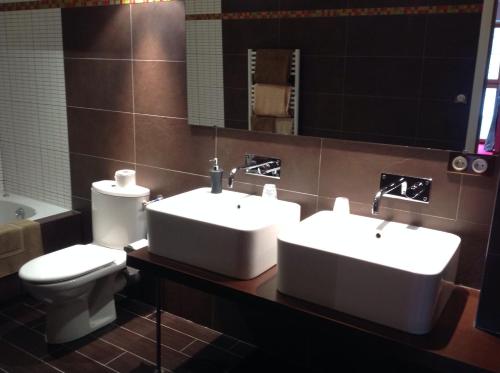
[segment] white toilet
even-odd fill
[[[135,184],[135,171],[130,171],[133,175],[132,181],[118,185],[116,181],[107,180],[92,183],[92,224],[94,240],[92,244],[72,246],[34,259],[25,264],[18,272],[27,291],[34,297],[47,303],[47,323],[46,334],[48,343],[65,343],[79,338],[115,320],[116,316],[114,294],[123,289],[126,284],[125,270],[126,266],[126,254],[123,248],[128,244],[146,237],[146,219],[143,202],[148,201],[150,190]]]

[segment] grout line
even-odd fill
[[[132,110],[133,116],[132,114],[133,134],[133,151],[134,153],[133,158],[134,166],[134,170],[137,171],[137,167],[136,163],[137,157],[136,134],[135,108],[135,94],[134,71],[134,64],[133,59],[134,59],[133,36],[133,29],[132,12],[133,12],[131,3],[129,6],[129,12],[130,34],[130,51],[132,59],[131,64],[131,68],[132,102]]]
[[[77,60],[90,61],[107,61],[128,62],[154,62],[177,63],[186,63],[186,60],[172,60],[150,59],[134,59],[133,56],[133,52],[132,54],[132,58],[111,58],[89,57],[64,57],[64,60],[74,60],[79,61]],[[131,6],[133,4],[127,4]]]
[[[119,373],[118,371],[101,363],[98,361],[79,351],[76,350],[72,351],[92,361],[101,366],[106,368],[107,369],[114,372]]]
[[[184,352],[185,348],[186,349],[197,341],[198,340],[194,339],[184,347],[181,350],[180,348],[180,352]]]
[[[83,156],[91,158],[100,159],[118,162],[122,163],[133,164],[134,164],[134,162],[126,161],[121,160],[112,158],[97,156],[89,154],[74,152],[70,152],[70,154],[74,155]]]
[[[323,146],[324,139],[321,139],[320,142],[320,150],[318,168],[318,175],[317,184],[316,203],[316,211],[318,211],[319,207],[319,197],[321,178],[321,173]]]
[[[156,363],[149,360],[136,354],[136,353],[129,351],[113,343],[101,338],[99,338],[99,340],[112,346],[136,357],[141,360],[146,362],[152,365],[152,366],[156,366]],[[166,368],[162,367],[162,369],[166,370],[168,372],[172,372]]]
[[[25,353],[33,358],[38,361],[49,366],[54,369],[62,373],[66,373],[65,372],[61,370],[49,363],[50,362],[45,361],[29,352],[18,346],[17,346],[2,338],[1,340],[8,344],[12,347],[16,349]]]
[[[457,205],[455,217],[455,220],[458,220],[459,214],[460,209],[461,205],[462,187],[464,179],[464,175],[461,174],[460,176],[460,180],[459,189],[457,200]]]
[[[127,328],[120,325],[118,327],[123,329],[127,331],[143,338],[152,342],[156,344],[156,340],[145,336],[137,332],[131,330]],[[191,357],[190,356],[173,348],[173,347],[166,345],[163,343],[161,343],[161,346],[173,351],[178,352],[187,357]]]
[[[191,344],[196,341],[198,341],[211,346],[217,349],[222,351],[227,352],[235,356],[240,357],[240,356],[229,350],[212,344],[211,343],[189,334],[169,326],[161,322],[161,326],[194,339],[194,341],[190,342],[187,346],[183,347],[180,351],[184,350],[186,348]],[[135,315],[140,318],[142,318],[154,324],[157,323],[153,320],[147,318],[147,317],[139,315],[131,311],[124,308],[125,311]],[[200,325],[195,323],[194,324],[219,334],[217,337],[218,338],[226,334],[224,334],[209,328]],[[124,327],[120,326],[124,329],[141,336],[149,340],[153,340],[142,335],[132,331]],[[240,340],[231,336],[228,336],[236,340],[234,344],[229,347],[230,348],[234,347]],[[240,341],[244,343],[248,343],[244,341]],[[155,314],[154,311],[151,315]],[[170,347],[170,349],[176,350]]]
[[[78,109],[82,109],[96,111],[97,111],[126,114],[135,115],[139,115],[143,116],[159,118],[168,119],[183,120],[187,121],[188,117],[181,117],[169,116],[153,114],[143,113],[132,111],[133,112],[128,111],[124,111],[108,109],[98,108],[94,107],[90,107],[71,105],[67,105],[67,108]],[[132,109],[135,110],[135,108]]]
[[[118,359],[127,353],[127,351],[124,351],[117,356],[113,358],[103,365],[108,365],[114,361]]]

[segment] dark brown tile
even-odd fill
[[[120,357],[109,364],[109,367],[121,373],[156,373],[155,366],[149,362],[129,353],[126,353]]]
[[[186,75],[186,67],[184,62],[143,61],[134,61],[134,83],[135,113],[148,114],[180,118],[187,118],[187,98]]]
[[[484,330],[491,331],[498,330],[499,325],[498,312],[500,308],[500,300],[498,296],[500,289],[500,256],[496,255],[488,255],[486,262],[485,271],[480,298],[477,317],[476,326]]]
[[[334,18],[310,18],[280,19],[280,48],[291,49],[300,49],[302,54],[314,54],[344,56],[346,49],[346,24],[347,20],[344,16]]]
[[[61,10],[63,34],[64,52],[65,57],[104,58],[131,59],[130,30],[130,6],[116,6],[65,8]]]
[[[10,345],[4,341],[0,341],[0,368],[5,370],[6,372],[27,373],[31,373],[35,372],[40,373],[55,373],[60,371],[39,360],[30,355],[29,354]]]
[[[76,373],[80,372],[85,373],[91,372],[100,373],[110,373],[114,371],[102,365],[77,352],[65,349],[52,353],[44,359],[48,363],[56,367],[62,371]]]
[[[105,365],[112,360],[116,358],[124,352],[123,350],[116,347],[99,339],[92,335],[90,335],[68,344],[67,347],[72,350],[77,351],[91,359]]]
[[[3,338],[4,339],[13,345],[27,352],[36,357],[40,358],[50,353],[61,349],[61,346],[55,345],[48,345],[45,340],[44,336],[26,327],[22,326],[18,326],[17,328],[13,329],[4,335]]]
[[[427,16],[428,21],[426,33],[426,42],[425,55],[435,57],[458,57],[475,58],[478,44],[481,15],[479,12],[474,14],[436,14]]]
[[[0,337],[4,334],[5,334],[19,327],[19,324],[16,323],[9,318],[0,314]]]
[[[110,158],[127,162],[134,162],[134,135],[133,114],[121,113],[97,110],[81,109],[68,107],[68,128],[69,148],[71,152],[86,154],[99,157]]]
[[[45,314],[38,310],[20,303],[6,308],[2,308],[1,311],[4,314],[20,323],[21,323],[29,327],[34,327],[43,323],[45,318]]]
[[[462,178],[462,187],[460,195],[460,204],[458,214],[458,218],[464,220],[480,224],[485,224],[489,225],[491,223],[498,183],[497,176],[486,177],[464,176]]]
[[[178,172],[143,166],[137,166],[137,182],[141,185],[150,188],[152,197],[153,196],[160,194],[166,197],[171,196],[197,188],[210,186],[210,182],[208,177]]]
[[[244,2],[232,0],[222,0],[222,12],[225,13],[238,12],[261,11],[269,11],[273,10],[276,11],[280,9],[280,4],[279,0],[254,0],[250,2]]]
[[[405,138],[410,139],[414,138],[418,121],[418,114],[419,103],[417,99],[400,99],[381,97],[351,96],[346,96],[344,104],[343,131],[350,132],[360,133],[366,136],[365,141],[380,142],[390,142],[385,140],[390,137],[396,138],[396,142]]]
[[[122,310],[119,314],[116,323],[128,330],[153,340],[156,338],[156,326],[154,321],[139,317],[135,315]],[[162,344],[178,351],[180,351],[194,341],[194,339],[182,333],[177,332],[177,331],[167,327],[162,327],[161,331]]]
[[[161,319],[162,325],[166,326],[184,333],[208,343],[224,346],[234,345],[235,341],[234,339],[216,331],[202,326],[191,321],[180,317],[168,312],[162,312]],[[153,315],[149,318],[154,319],[155,315]],[[217,343],[218,339],[222,342]]]
[[[133,50],[134,59],[164,60],[185,61],[185,19],[184,2],[178,0],[168,2],[141,4],[137,4],[131,5],[132,10]]]
[[[245,54],[229,54],[225,53],[223,56],[223,61],[224,87],[245,89],[248,89],[248,56]]]
[[[239,356],[244,357],[245,357],[252,354],[257,350],[256,346],[240,341],[239,341],[232,347],[231,347],[229,351]]]
[[[246,54],[248,49],[256,49],[279,48],[279,36],[280,20],[274,19],[269,20],[265,19],[257,20],[222,20],[222,27],[224,53],[239,54]],[[294,48],[298,48],[296,45]]]
[[[300,97],[299,126],[299,130],[302,131],[306,128],[318,128],[330,130],[340,130],[342,127],[343,105],[344,99],[341,95],[320,93],[308,93],[304,92]]]
[[[116,301],[118,307],[122,308],[139,316],[145,317],[150,315],[155,312],[155,307],[145,303],[141,302],[128,298],[124,298]]]
[[[381,206],[424,214],[454,219],[456,218],[458,203],[457,198],[460,186],[460,176],[446,173],[449,152],[405,147],[340,141],[336,140],[324,140],[321,165],[321,177],[319,191],[320,196],[331,197],[344,196],[356,202],[371,204],[375,194],[379,190],[380,174],[384,172],[408,176],[433,178],[430,203],[426,205],[384,198]]]
[[[475,60],[469,59],[431,58],[433,59],[425,59],[423,68],[422,93],[422,97],[426,99],[439,99],[451,102],[459,94],[463,94],[469,97],[471,96],[475,65]],[[462,107],[467,105],[458,105]]]
[[[227,170],[242,165],[244,161],[244,157],[247,153],[280,158],[282,162],[280,180],[273,180],[279,189],[294,191],[316,195],[317,189],[319,157],[321,140],[313,138],[275,135],[225,129],[218,132],[218,146],[217,153],[223,167]],[[241,172],[236,177],[236,181],[260,185],[269,183],[269,179],[255,176],[248,176]]]
[[[242,127],[248,130],[248,90],[246,89],[224,87],[224,116],[226,121],[232,121],[243,122],[246,124]]]
[[[292,10],[315,9],[329,9],[342,8],[347,7],[348,0],[337,0],[333,2],[329,0],[280,0],[280,10]],[[226,1],[232,1],[228,0]]]
[[[422,63],[421,58],[405,58],[389,57],[385,58],[375,57],[352,57],[347,59],[346,64],[344,94],[394,97],[405,98],[417,98],[420,89],[422,69]]]
[[[347,54],[351,56],[421,56],[423,52],[425,34],[425,27],[426,19],[422,16],[403,16],[380,17],[379,16],[349,17],[348,22],[348,33],[349,37],[347,45]],[[353,1],[352,7],[364,1]],[[370,5],[364,5],[372,7],[372,1],[368,1]],[[396,1],[390,0],[391,5]],[[412,5],[416,2],[412,0]]]
[[[213,128],[189,126],[185,120],[136,115],[136,135],[137,163],[152,166],[187,172],[196,173],[202,175],[207,175],[211,164],[207,161],[215,156],[215,132]]]
[[[134,354],[150,362],[156,362],[156,346],[155,342],[120,328],[115,328],[101,336],[102,339],[124,349],[131,349]],[[170,370],[174,370],[177,369],[185,363],[188,358],[184,355],[171,349],[162,346],[162,366]]]
[[[103,180],[113,180],[115,171],[121,169],[135,169],[134,164],[83,155],[75,154],[70,154],[71,177],[72,193],[74,196],[84,198],[90,200],[91,194],[91,184],[96,181]]]
[[[238,364],[240,360],[236,355],[221,350],[203,342],[195,341],[184,350],[184,352],[193,358],[188,361],[187,366],[198,365],[213,367],[214,371],[221,371],[219,372],[227,371]]]
[[[65,61],[66,96],[68,106],[73,106],[104,109],[120,111],[132,112],[132,66],[130,61],[106,60],[76,60],[70,59]]]
[[[305,55],[301,57],[300,65],[301,71],[301,89],[303,92],[322,93],[327,93],[342,94],[344,87],[344,65],[346,61],[344,57],[335,57],[319,55]]]
[[[92,237],[91,206],[91,202],[89,199],[74,197],[73,195],[72,200],[72,208],[77,211],[81,213],[82,218],[81,225],[81,231],[82,243],[88,243],[92,242]],[[74,192],[74,186],[73,189]]]

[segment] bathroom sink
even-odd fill
[[[277,235],[283,226],[300,222],[300,208],[298,204],[225,190],[219,194],[212,194],[209,188],[200,188],[147,205],[147,215],[149,230],[149,252],[238,279],[249,279],[257,276],[276,264],[277,254]]]
[[[283,230],[278,237],[278,289],[282,293],[413,334],[424,334],[430,331],[434,322],[438,318],[452,291],[457,268],[460,240],[458,236],[449,233],[361,216],[337,214],[331,211],[321,211],[306,219],[290,229]]]

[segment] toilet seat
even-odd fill
[[[19,277],[24,280],[36,284],[49,284],[69,281],[89,274],[109,266],[123,266],[126,260],[126,252],[92,244],[86,245],[76,245],[35,258],[24,265],[19,271]]]

